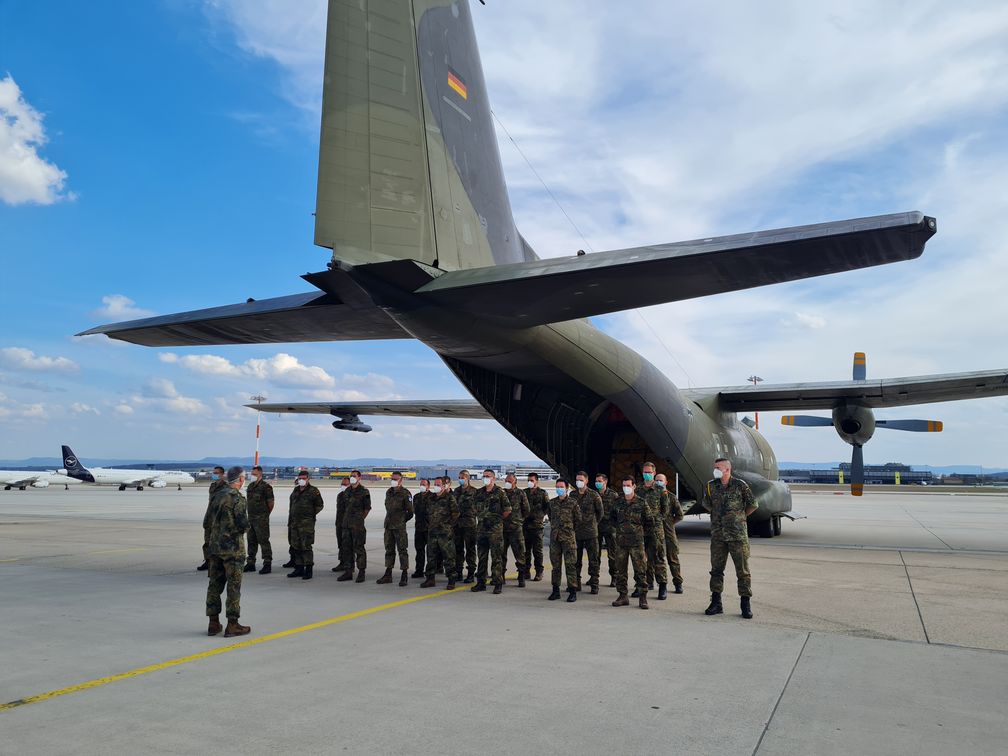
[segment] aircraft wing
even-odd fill
[[[689,396],[718,396],[721,407],[729,411],[762,411],[829,410],[842,401],[853,401],[871,408],[891,407],[1001,396],[1008,396],[1008,369],[999,370],[873,380],[783,384],[694,389],[684,392]]]
[[[325,414],[343,418],[356,418],[360,416],[394,416],[407,417],[477,419],[494,419],[474,400],[431,400],[423,401],[347,402],[246,404],[247,407],[273,413],[294,413]]]
[[[0,471],[0,485],[7,485],[16,487],[29,485],[45,476],[45,473],[21,471]]]
[[[922,254],[925,242],[936,232],[936,220],[917,212],[903,213],[629,249],[446,272],[414,290],[421,298],[482,317],[515,325],[531,325],[568,320],[857,269],[916,258]]]

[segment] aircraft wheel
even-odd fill
[[[4,490],[8,491],[11,490],[11,486],[9,485],[5,485],[4,488]]]
[[[144,487],[142,486],[137,486],[136,489],[138,491],[142,491]]]
[[[26,486],[18,486],[19,490],[23,491],[26,490]]]
[[[772,516],[765,521],[759,524],[759,536],[765,538],[771,538],[775,535],[773,523],[773,518]]]
[[[778,515],[772,518],[773,526],[773,536],[780,536],[781,534],[782,517]]]
[[[125,485],[120,485],[118,489],[120,491],[124,491],[126,487]]]

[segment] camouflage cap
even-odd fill
[[[239,479],[244,473],[244,469],[240,466],[235,465],[228,469],[226,475],[226,479],[228,483],[233,483],[239,480]]]

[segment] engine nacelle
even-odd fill
[[[31,485],[35,488],[45,488],[49,487],[50,483],[48,480],[35,480]]]
[[[854,446],[863,446],[873,435],[876,425],[875,419],[872,409],[863,406],[843,404],[835,408],[832,413],[834,426],[837,433],[845,442]]]
[[[343,430],[366,433],[371,431],[372,427],[358,420],[351,420],[341,419],[332,423],[332,427],[337,430]]]
[[[149,483],[149,487],[154,488],[165,488],[167,484],[164,480],[154,480]]]

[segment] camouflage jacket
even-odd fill
[[[389,529],[405,528],[406,523],[413,517],[412,497],[407,489],[400,485],[386,490],[385,501],[386,516],[384,522],[384,528]]]
[[[632,500],[627,501],[625,497],[621,497],[614,507],[612,515],[617,535],[622,539],[642,541],[646,530],[655,526],[651,512],[651,508],[641,496],[636,495]]]
[[[427,532],[429,528],[429,512],[435,498],[435,494],[429,491],[418,493],[414,495],[412,501],[415,518],[415,532]]]
[[[675,494],[667,490],[666,495],[668,503],[663,521],[665,535],[671,537],[675,535],[675,523],[684,518],[684,513],[681,505]]]
[[[342,494],[345,496],[346,510],[344,522],[344,528],[353,529],[365,528],[365,517],[371,511],[370,493],[363,485],[358,483],[357,487],[351,486]]]
[[[578,539],[585,539],[598,538],[598,525],[604,514],[603,504],[598,492],[587,487],[581,491],[575,490],[568,495],[578,503],[580,510],[580,523],[577,529],[576,535]]]
[[[502,488],[495,485],[488,490],[482,487],[474,492],[474,505],[480,529],[483,532],[495,530],[502,527],[505,520],[504,514],[507,514],[509,519],[512,508],[508,497]]]
[[[459,516],[456,523],[456,527],[476,527],[476,521],[475,496],[476,490],[468,483],[455,489],[454,494],[459,510]]]
[[[346,493],[349,489],[349,485],[346,489],[341,490],[339,494],[337,494],[336,504],[335,525],[337,529],[343,528],[345,525],[347,506],[347,500]]]
[[[619,500],[624,499],[621,495],[609,487],[600,495],[603,505],[603,516],[599,523],[599,530],[606,533],[613,532],[615,528],[615,522],[613,518],[613,511]]]
[[[505,530],[516,530],[522,528],[524,523],[530,512],[530,506],[527,498],[524,492],[520,489],[516,488],[505,491],[511,506],[511,514],[504,522]]]
[[[725,486],[718,480],[711,480],[706,484],[702,501],[703,508],[710,512],[711,524],[711,537],[727,541],[748,541],[746,509],[750,507],[757,508],[757,504],[750,488],[742,479],[732,476]]]
[[[314,522],[318,514],[324,508],[323,500],[319,489],[309,483],[303,487],[296,485],[290,495],[289,512],[290,520],[302,522],[310,521]]]
[[[459,515],[458,505],[453,493],[449,490],[441,495],[435,495],[429,505],[428,512],[429,534],[434,535],[450,535]]]
[[[549,515],[551,530],[551,541],[567,541],[572,542],[576,540],[576,534],[581,522],[581,511],[576,499],[569,494],[564,497],[556,497],[549,502]]]
[[[249,524],[246,498],[238,491],[225,484],[223,488],[219,487],[211,506],[213,516],[210,526],[210,536],[208,542],[208,553],[216,557],[232,559],[244,559],[246,555],[244,534],[248,530]]]
[[[636,496],[642,499],[649,510],[650,518],[644,525],[645,536],[654,536],[656,528],[660,528],[663,517],[663,496],[664,490],[660,488],[655,484],[648,488],[641,484],[636,489]]]
[[[248,483],[246,495],[248,512],[250,517],[255,517],[268,516],[274,505],[274,493],[271,484],[264,480],[259,480]]]
[[[212,511],[214,503],[215,495],[221,488],[227,488],[225,480],[219,479],[210,483],[208,491],[208,503],[204,518],[203,525],[204,529],[210,528],[212,523]]]
[[[530,512],[525,521],[525,528],[533,530],[544,530],[544,519],[549,513],[550,507],[548,494],[542,488],[537,486],[535,489],[525,489],[526,497],[530,508]]]

